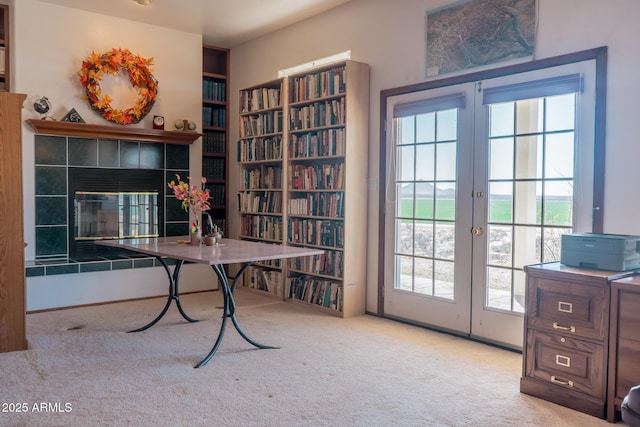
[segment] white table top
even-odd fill
[[[223,239],[221,245],[215,246],[202,245],[198,246],[185,243],[179,243],[187,240],[189,236],[179,236],[175,237],[145,238],[112,240],[98,240],[96,244],[123,248],[141,253],[187,261],[212,265],[238,263],[323,254],[324,250],[297,247],[293,246],[284,246],[280,244],[269,244],[249,241],[230,239]]]

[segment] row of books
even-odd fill
[[[342,277],[344,272],[344,253],[341,251],[326,250],[323,254],[304,257],[292,258],[288,259],[288,268],[312,274],[318,274],[330,276]]]
[[[203,153],[211,153],[224,154],[226,151],[226,136],[224,132],[211,131],[203,133]]]
[[[263,268],[251,266],[246,270],[244,278],[244,286],[254,289],[261,290],[279,296],[283,296],[283,275],[281,271],[264,269]]]
[[[290,243],[339,248],[344,248],[344,223],[340,221],[307,219],[291,218],[288,223],[288,240]]]
[[[301,107],[292,107],[289,114],[290,130],[304,130],[322,126],[341,125],[345,124],[345,99],[341,98],[338,100],[329,100],[322,102],[316,102],[312,104]]]
[[[256,115],[244,116],[240,116],[240,138],[259,136],[267,134],[278,133],[282,132],[282,111],[272,111],[268,112],[262,113]]]
[[[222,108],[215,108],[211,106],[206,105],[202,107],[202,117],[203,126],[207,126],[220,127],[224,128],[226,125],[226,109]]]
[[[246,139],[238,141],[237,157],[239,162],[270,160],[282,160],[282,139],[281,135],[277,135],[272,137]]]
[[[226,175],[225,174],[225,160],[220,158],[203,158],[202,163],[202,172],[203,176],[207,178],[207,180],[224,180]]]
[[[243,216],[241,219],[241,235],[249,237],[278,241],[282,241],[283,235],[282,219],[278,217],[256,216]]]
[[[210,100],[226,102],[226,83],[223,81],[206,79],[202,79],[202,94],[204,100]]]
[[[288,171],[289,181],[289,188],[303,190],[325,189],[330,190],[339,190],[344,189],[344,163],[338,162],[319,165],[290,165]]]
[[[290,79],[291,96],[292,102],[296,102],[315,99],[317,98],[331,96],[344,93],[346,89],[346,70],[345,66],[341,66],[300,77],[294,77]]]
[[[338,128],[336,129],[328,129],[300,134],[291,134],[288,153],[290,158],[300,158],[326,156],[341,156],[345,155],[345,128]]]
[[[292,215],[322,216],[336,218],[344,218],[344,193],[340,192],[334,193],[326,193],[308,193],[303,197],[297,197],[289,199],[288,204],[288,213]]]
[[[281,105],[280,95],[281,96],[280,88],[270,88],[264,87],[262,88],[258,88],[240,91],[240,109],[241,113],[253,112],[266,109],[276,108]]]
[[[265,192],[239,192],[239,201],[240,211],[243,213],[273,213],[277,214],[281,213],[282,199],[282,193],[269,191]]]
[[[287,279],[287,294],[289,298],[304,301],[311,304],[315,304],[321,306],[334,310],[342,311],[343,289],[342,284],[326,280],[321,280],[306,276],[295,276]]]
[[[222,207],[226,205],[225,184],[216,184],[208,183],[204,185],[206,189],[209,190],[210,198],[210,205],[213,207]]]
[[[263,165],[261,167],[252,169],[244,169],[243,189],[282,189],[282,167]]]

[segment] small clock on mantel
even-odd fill
[[[165,123],[164,118],[163,116],[155,115],[153,119],[153,129],[165,130],[164,129],[164,125]]]

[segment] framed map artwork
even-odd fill
[[[537,0],[467,0],[426,12],[426,77],[456,72],[472,68],[485,66],[499,62],[509,61],[533,56],[536,25]]]

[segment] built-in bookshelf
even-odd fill
[[[238,158],[242,172],[243,188],[239,195],[242,220],[240,237],[293,245],[324,249],[324,254],[311,257],[289,259],[276,268],[257,266],[246,277],[245,286],[339,316],[348,317],[365,312],[365,259],[367,240],[367,184],[369,81],[369,66],[352,60],[294,75],[240,92],[240,140],[238,144]],[[271,104],[260,104],[269,90],[277,87],[284,100],[271,110]],[[275,196],[270,186],[274,175],[278,177],[277,186],[283,186]]]
[[[228,155],[227,145],[228,127],[228,98],[229,84],[228,80],[229,60],[229,50],[213,46],[203,45],[202,111],[202,174],[207,180],[206,187],[209,191],[211,196],[210,203],[212,208],[209,212],[215,225],[226,231],[227,217],[227,205],[226,201],[227,193]]]

